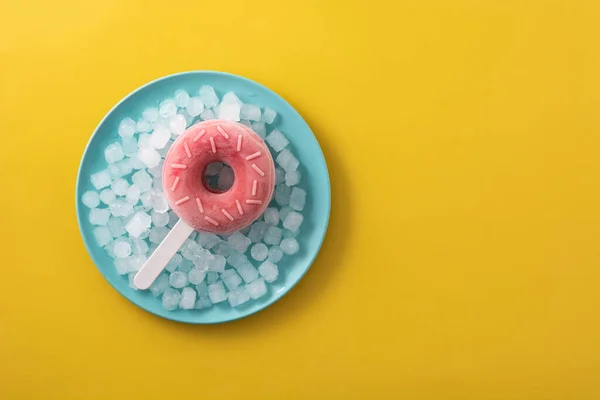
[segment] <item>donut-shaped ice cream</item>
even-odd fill
[[[275,180],[275,168],[270,152],[261,138],[249,128],[241,124],[222,120],[209,120],[192,126],[179,136],[171,147],[165,159],[162,179],[164,192],[171,207],[178,216],[195,229],[216,233],[229,233],[246,227],[259,217],[266,207],[272,196]],[[204,181],[205,170],[209,164],[218,161],[228,164],[234,172],[234,181],[231,188],[222,192],[211,189]]]

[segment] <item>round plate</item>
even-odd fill
[[[330,211],[330,187],[328,170],[321,148],[306,122],[284,99],[264,86],[242,77],[225,73],[209,71],[193,71],[163,77],[139,88],[120,101],[103,119],[94,132],[84,152],[78,174],[76,188],[76,209],[79,226],[86,247],[97,268],[113,287],[129,300],[145,310],[164,318],[187,323],[204,324],[225,322],[248,316],[269,306],[288,292],[308,270],[318,253],[326,232]],[[201,85],[212,85],[220,96],[232,90],[242,101],[274,109],[278,115],[273,127],[280,129],[290,141],[292,151],[300,161],[303,185],[308,194],[306,207],[302,212],[305,218],[298,238],[301,248],[299,253],[290,257],[284,257],[278,264],[281,274],[276,282],[268,285],[269,293],[260,299],[251,301],[234,309],[226,302],[201,310],[185,310],[167,311],[163,309],[159,299],[153,297],[149,291],[135,291],[129,287],[127,278],[117,274],[112,260],[96,242],[93,235],[93,227],[88,220],[88,209],[81,204],[81,196],[85,191],[94,189],[90,181],[90,175],[105,168],[104,147],[118,139],[117,130],[120,121],[126,117],[139,116],[145,108],[156,105],[158,101],[171,97],[176,89],[184,89],[191,93],[197,93]]]

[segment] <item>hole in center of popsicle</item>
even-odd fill
[[[232,187],[235,180],[235,175],[232,168],[226,163],[218,161],[216,161],[207,165],[202,176],[202,182],[206,189],[214,193],[222,193],[227,191]]]

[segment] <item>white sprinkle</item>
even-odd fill
[[[256,164],[252,164],[251,166],[260,176],[264,176],[265,174]]]
[[[197,136],[193,138],[193,142],[195,142],[199,140],[206,132],[207,131],[203,129]]]
[[[254,159],[258,157],[262,154],[260,151],[257,152],[250,155],[245,158],[246,160],[250,160]]]
[[[238,152],[241,151],[242,145],[242,135],[238,135],[237,146],[237,150]]]
[[[238,210],[241,216],[242,215],[244,214],[243,209],[239,201],[240,200],[235,200],[236,205]]]
[[[234,218],[227,210],[223,209],[221,209],[221,212],[231,221],[235,220],[234,219]]]
[[[219,223],[213,219],[208,216],[205,216],[205,220],[216,226],[219,226]]]
[[[187,167],[186,165],[182,164],[171,164],[171,168],[176,169],[186,169]]]
[[[180,177],[175,177],[175,179],[171,187],[171,191],[175,191],[175,190],[177,187],[180,180]]]
[[[218,124],[217,129],[219,132],[220,133],[226,138],[224,139],[229,139],[229,136],[226,131],[224,131],[222,127],[219,125]]]
[[[203,207],[201,202],[199,198],[196,198],[196,202],[200,212],[203,213],[204,213]]]
[[[246,202],[248,204],[262,204],[262,201],[261,200],[247,199]]]
[[[208,140],[210,140],[211,148],[213,153],[216,153],[216,147],[215,142],[213,137],[212,137]]]
[[[254,180],[252,186],[252,196],[256,196],[257,190],[257,180]]]
[[[188,158],[191,158],[192,157],[188,144],[184,142],[184,148]]]
[[[175,202],[175,205],[179,205],[189,200],[189,196],[186,196],[180,199]]]

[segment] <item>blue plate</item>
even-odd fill
[[[328,170],[321,148],[306,122],[283,98],[267,88],[253,81],[231,74],[208,71],[193,71],[167,76],[144,85],[121,100],[103,119],[94,132],[84,152],[78,173],[76,189],[76,207],[79,226],[86,247],[98,269],[113,287],[129,300],[145,310],[164,318],[187,323],[201,324],[220,323],[245,317],[263,309],[276,301],[288,292],[305,274],[316,257],[325,236],[330,212],[330,186]],[[269,293],[261,299],[248,302],[237,308],[231,308],[226,301],[203,310],[185,310],[167,311],[163,309],[159,299],[153,297],[149,291],[134,291],[129,287],[127,278],[117,274],[111,258],[97,245],[93,233],[94,228],[88,221],[89,210],[81,203],[81,196],[85,191],[94,189],[90,181],[90,175],[107,167],[103,153],[108,144],[118,139],[117,130],[120,121],[126,117],[139,117],[146,107],[154,106],[161,100],[172,96],[176,89],[184,89],[191,93],[197,93],[200,86],[205,84],[213,86],[220,97],[228,91],[234,91],[242,101],[272,108],[278,115],[273,126],[285,133],[291,144],[292,151],[301,162],[302,186],[308,191],[307,204],[303,212],[305,217],[298,240],[302,248],[297,255],[284,257],[279,264],[280,274],[279,280],[269,286]]]

